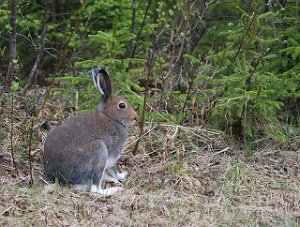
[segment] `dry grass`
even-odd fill
[[[300,151],[287,151],[271,149],[259,150],[250,155],[243,151],[233,150],[223,146],[222,137],[220,133],[202,129],[195,129],[165,125],[158,127],[149,125],[148,132],[143,138],[137,154],[133,155],[131,151],[137,136],[133,135],[129,138],[125,152],[118,167],[129,170],[129,176],[124,185],[124,191],[108,198],[87,192],[74,190],[54,184],[48,184],[43,176],[42,165],[42,147],[39,127],[35,127],[35,139],[32,152],[34,161],[33,163],[34,185],[29,185],[30,178],[27,157],[27,131],[28,121],[24,120],[25,114],[20,105],[15,105],[14,134],[15,154],[19,172],[18,177],[11,165],[9,128],[10,123],[9,110],[7,106],[1,108],[0,153],[0,226],[22,226],[26,225],[43,226],[194,226],[300,226]],[[55,119],[65,117],[63,108],[59,109],[58,105],[53,107],[56,114]],[[51,110],[48,106],[47,114],[51,115]]]

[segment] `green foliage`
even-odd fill
[[[15,94],[16,94],[20,87],[18,82],[17,81],[13,81],[11,86],[11,90],[15,96]]]
[[[79,110],[82,112],[86,112],[94,110],[97,103],[100,99],[100,95],[92,85],[91,80],[88,75],[84,74],[75,77],[74,76],[66,75],[62,77],[57,78],[56,81],[63,84],[63,88],[55,88],[56,91],[64,95],[65,99],[70,102],[73,106],[75,106],[76,100],[76,92],[78,92],[78,96]]]
[[[130,64],[134,64],[138,66],[142,64],[143,65],[145,64],[145,60],[136,58],[124,58],[127,50],[126,47],[128,47],[135,36],[128,31],[124,30],[119,30],[117,29],[119,22],[119,11],[115,10],[113,22],[112,26],[112,30],[109,32],[98,31],[97,34],[91,35],[88,38],[88,40],[90,47],[94,47],[94,52],[99,54],[92,60],[85,60],[76,62],[76,67],[88,69],[96,65],[103,67],[108,68],[114,82],[114,87],[115,93],[119,93],[126,98],[131,102],[133,106],[141,105],[142,103],[141,99],[137,99],[135,94],[131,90],[131,86],[137,90],[141,90],[142,89],[139,84],[130,79],[130,75],[125,71]],[[91,87],[91,82],[89,85],[89,92]]]
[[[254,142],[263,137],[267,140],[275,140],[282,144],[289,144],[292,134],[287,129],[292,125],[296,128],[299,124],[299,97],[300,61],[299,8],[295,0],[286,2],[284,6],[274,2],[266,3],[262,1],[212,1],[208,2],[198,1],[152,1],[148,9],[148,1],[135,1],[135,16],[132,18],[132,1],[125,0],[83,1],[72,2],[65,0],[57,2],[57,6],[49,6],[45,47],[46,51],[38,68],[47,76],[53,74],[62,55],[61,51],[69,38],[66,56],[63,60],[63,76],[56,79],[58,83],[63,84],[64,88],[55,88],[63,93],[65,98],[75,105],[77,91],[79,95],[78,102],[81,111],[89,111],[95,108],[100,97],[87,72],[81,73],[96,65],[107,69],[112,77],[115,92],[127,98],[132,105],[142,111],[145,88],[148,88],[145,120],[191,125],[206,124],[225,131],[249,148],[253,147]],[[21,79],[26,78],[35,60],[44,10],[43,1],[18,2],[17,29],[17,68]],[[9,0],[1,3],[0,18],[0,36],[1,66],[7,63],[9,55],[10,26],[8,22],[10,18]],[[137,44],[134,57],[131,57],[132,46]],[[76,31],[72,33],[78,20],[80,22]],[[152,63],[148,80],[148,65]],[[0,72],[4,77],[6,68]],[[203,32],[199,37],[194,35]]]
[[[275,14],[270,12],[258,15],[254,15],[243,12],[239,20],[234,27],[231,24],[231,29],[225,32],[219,33],[221,39],[225,39],[226,46],[208,56],[209,65],[200,65],[199,71],[210,71],[204,75],[199,75],[196,81],[200,85],[208,82],[207,87],[202,91],[206,97],[203,97],[203,101],[208,98],[214,102],[213,108],[209,109],[210,122],[232,134],[239,136],[245,144],[250,144],[255,140],[263,136],[271,138],[285,144],[289,143],[287,136],[282,130],[278,117],[290,107],[289,111],[299,113],[299,108],[286,105],[289,101],[299,96],[299,84],[298,80],[300,72],[299,67],[299,36],[293,34],[294,39],[290,38],[290,31],[296,28],[289,25],[289,30],[283,26],[282,15],[278,10]],[[290,23],[297,23],[297,19],[289,15],[285,16],[289,18]],[[213,79],[209,79],[209,75],[214,73],[217,75]],[[267,23],[271,21],[276,27],[272,27]]]

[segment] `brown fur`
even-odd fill
[[[106,102],[104,98],[99,106],[98,110],[91,113],[87,113],[72,117],[66,120],[58,127],[49,132],[45,143],[44,152],[44,164],[46,176],[52,181],[56,179],[63,184],[70,184],[97,185],[101,189],[101,180],[106,168],[113,168],[120,156],[126,139],[128,135],[128,127],[134,124],[137,116],[136,113],[125,99],[119,96],[116,96],[110,93],[105,93],[106,97]],[[119,103],[125,104],[128,107],[124,109],[119,109]],[[101,79],[102,83],[106,80]]]

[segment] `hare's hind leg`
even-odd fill
[[[122,181],[123,180],[127,177],[128,173],[127,171],[120,172],[120,173],[116,171],[118,179]]]
[[[103,141],[99,141],[99,143],[97,149],[97,154],[93,161],[95,164],[93,171],[93,183],[90,188],[91,192],[94,192],[105,195],[111,195],[122,190],[122,188],[120,187],[113,187],[105,189],[102,188],[102,182],[105,181],[105,177],[106,165],[108,154],[107,148]]]
[[[106,179],[107,175],[105,173],[105,168],[104,168],[101,174],[101,176],[100,180],[98,184],[94,184],[92,185],[90,190],[92,191],[90,192],[94,192],[105,195],[111,195],[122,190],[122,188],[120,187],[113,187],[105,189],[102,189],[102,182]]]
[[[111,182],[117,184],[121,184],[122,185],[117,178],[112,176],[108,174],[107,170],[106,170],[102,179],[102,181],[107,182]]]

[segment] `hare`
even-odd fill
[[[115,169],[115,165],[121,154],[128,135],[128,127],[133,126],[137,118],[137,114],[127,101],[123,98],[112,93],[112,88],[110,78],[107,72],[103,69],[95,67],[92,70],[92,75],[93,81],[96,87],[102,94],[102,98],[96,111],[90,113],[86,113],[74,116],[66,120],[58,127],[50,131],[46,139],[44,149],[44,168],[45,174],[49,180],[54,181],[56,178],[60,183],[69,185],[74,188],[79,189],[88,189],[92,192],[109,195],[122,190],[122,187],[112,187],[104,190],[100,184],[104,181],[109,181],[118,182],[127,176],[127,172],[118,173]]]

